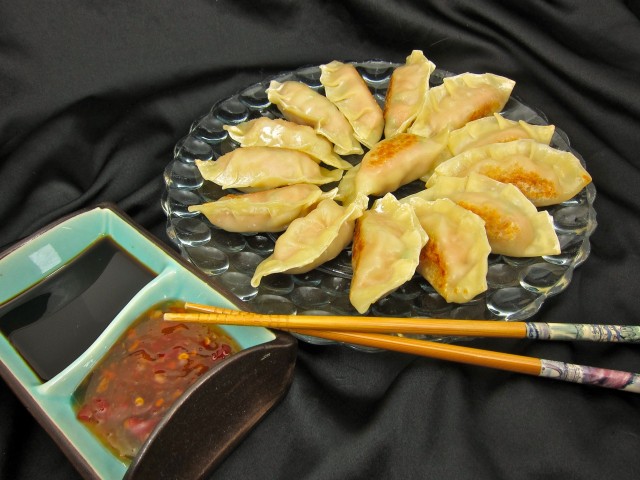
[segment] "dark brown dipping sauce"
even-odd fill
[[[5,335],[42,381],[49,380],[62,371],[90,346],[125,305],[147,284],[157,275],[125,251],[109,237],[104,237],[93,244],[78,256],[37,284],[0,306],[0,331]]]
[[[184,312],[183,302],[168,302],[156,305],[135,321],[82,383],[75,394],[77,418],[89,428],[115,454],[124,460],[133,458],[158,423],[181,395],[202,375],[215,365],[240,349],[236,342],[218,327],[212,325],[163,321],[162,316],[164,312]]]

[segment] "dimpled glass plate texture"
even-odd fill
[[[208,275],[217,277],[252,310],[263,313],[359,315],[350,303],[348,295],[351,275],[351,252],[348,247],[335,259],[308,273],[299,275],[275,274],[263,278],[258,289],[249,283],[257,265],[272,253],[277,235],[260,233],[250,234],[229,233],[211,225],[203,215],[188,212],[188,206],[216,200],[229,192],[202,178],[195,164],[195,159],[214,160],[239,146],[222,127],[226,124],[238,124],[261,116],[283,118],[277,108],[269,102],[265,91],[272,79],[281,82],[291,80],[303,82],[323,94],[319,66],[311,66],[278,75],[251,86],[234,95],[215,104],[209,112],[194,122],[188,134],[177,143],[174,150],[174,158],[164,170],[166,189],[162,198],[162,206],[168,218],[167,233],[187,259]],[[595,188],[591,183],[571,200],[548,208],[561,244],[561,254],[532,258],[516,258],[499,255],[490,255],[487,279],[488,290],[466,304],[448,303],[419,275],[373,305],[367,315],[380,316],[523,320],[535,315],[547,297],[560,293],[569,285],[574,269],[588,258],[590,250],[589,238],[596,227],[596,215],[593,207]],[[353,62],[382,107],[391,75],[397,64],[380,61]],[[541,125],[549,123],[545,115],[512,96],[502,113],[508,118]],[[570,150],[585,164],[579,154],[571,149],[568,137],[557,127],[551,146],[563,150]],[[394,195],[401,197],[424,188],[424,183],[417,181],[396,191]],[[451,73],[436,69],[431,78],[432,87],[439,84]],[[300,336],[302,340],[313,343],[332,343],[326,340]],[[359,156],[343,157],[355,165],[360,160]]]

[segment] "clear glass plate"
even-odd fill
[[[188,134],[176,144],[173,158],[164,171],[165,190],[161,202],[167,217],[167,234],[179,248],[183,256],[208,275],[216,277],[252,310],[263,313],[359,315],[350,303],[348,295],[351,275],[351,252],[348,247],[335,259],[308,273],[299,275],[277,274],[263,278],[259,288],[252,287],[249,282],[257,265],[273,251],[276,235],[259,233],[251,235],[226,232],[210,224],[204,216],[187,211],[188,206],[218,199],[229,192],[210,182],[204,182],[195,164],[195,159],[215,159],[239,146],[222,127],[226,124],[236,124],[261,116],[281,119],[280,111],[269,102],[265,91],[271,81],[298,80],[323,93],[319,66],[310,66],[268,78],[216,103],[207,114],[194,121]],[[596,193],[592,182],[571,200],[546,208],[553,217],[562,250],[559,255],[531,258],[514,258],[501,255],[490,255],[487,279],[489,289],[466,304],[447,303],[419,274],[394,292],[372,305],[368,315],[381,316],[524,320],[535,314],[547,298],[563,291],[570,283],[574,269],[586,260],[590,252],[590,237],[597,225],[593,204]],[[353,62],[377,100],[383,106],[391,74],[398,64],[380,61]],[[545,115],[512,96],[502,113],[508,118],[541,125],[549,123]],[[585,164],[580,155],[571,148],[568,136],[557,127],[551,145],[562,150],[570,150]],[[417,181],[395,192],[396,196],[401,197],[424,188],[424,183]],[[431,78],[432,85],[440,84],[451,73],[436,69]],[[332,342],[309,337],[300,337],[315,344]],[[359,160],[358,156],[344,157],[355,165]]]

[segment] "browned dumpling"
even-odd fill
[[[402,202],[410,202],[411,197],[418,197],[431,202],[439,198],[448,198],[484,219],[488,239],[493,253],[517,257],[533,257],[547,255],[555,255],[561,252],[558,238],[553,227],[553,220],[547,211],[539,211],[514,185],[502,183],[480,174],[472,172],[466,177],[450,177],[440,176],[434,181],[432,186],[412,196],[406,197]]]
[[[504,77],[488,73],[482,74],[465,73],[458,75],[444,78],[443,84],[432,88],[428,91],[426,99],[412,126],[409,128],[409,132],[419,135],[429,137],[445,130],[455,130],[474,120],[491,115],[502,110],[508,100],[515,85],[514,81]]]
[[[485,223],[479,216],[448,199],[444,198],[429,202],[415,196],[408,202],[413,208],[421,225],[430,239],[420,253],[420,260],[417,270],[447,302],[466,303],[487,289],[488,256],[491,251],[485,229]]]
[[[347,172],[339,186],[339,198],[349,201],[360,193],[367,195],[381,196],[417,179],[433,169],[437,163],[443,159],[442,155],[446,150],[446,132],[440,136],[432,138],[426,138],[408,133],[401,133],[389,139],[382,140],[364,156],[360,164]]]
[[[549,146],[556,128],[552,125],[533,125],[522,120],[516,121],[507,119],[497,112],[493,115],[472,121],[457,130],[450,132],[448,146],[453,157],[467,150],[478,147],[495,143],[504,143],[524,139],[531,139]]]
[[[354,235],[352,260],[353,274],[350,290],[350,302],[358,312],[365,313],[373,303],[397,288],[410,279],[414,274],[419,262],[420,252],[427,241],[427,236],[422,228],[412,207],[407,204],[400,204],[391,193],[376,201],[371,210],[367,210],[357,221]]]
[[[427,183],[427,186],[433,185],[439,176],[466,176],[473,172],[479,173],[501,182],[513,184],[536,206],[547,206],[563,202],[573,197],[591,182],[591,178],[576,156],[569,152],[558,150],[533,140],[520,140],[511,142],[486,145],[468,150],[442,163],[437,167]]]

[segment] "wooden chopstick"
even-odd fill
[[[255,326],[283,329],[301,335],[318,337],[335,341],[411,354],[443,360],[456,362],[576,383],[640,393],[640,375],[635,373],[587,366],[557,361],[491,351],[445,343],[441,343],[386,334],[331,330],[337,325],[347,328],[343,321],[330,326],[326,323],[322,327],[310,320],[335,320],[342,317],[265,315],[191,303],[185,303],[185,309],[209,313],[165,313],[164,320]],[[597,334],[590,334],[588,340],[601,341],[639,341],[633,335],[637,335],[637,327],[596,325],[583,327],[602,327],[605,334],[597,328]],[[524,334],[518,329],[499,329],[499,334],[488,334],[495,326],[487,330],[478,329],[487,336],[520,338],[573,339],[582,340],[586,339],[579,328],[577,333],[536,333],[535,337],[528,336],[530,329],[525,327]],[[384,328],[397,328],[398,323],[384,324],[391,320],[402,320],[404,325],[412,325],[414,320],[424,322],[430,319],[408,319],[368,318],[368,322],[377,326],[385,324]],[[464,323],[470,321],[438,319],[438,323]],[[352,325],[354,320],[368,317],[345,317]],[[461,336],[470,330],[463,330],[451,334]],[[300,327],[305,321],[316,328]],[[514,324],[531,322],[488,322],[495,323]],[[474,332],[472,336],[482,336]],[[551,325],[537,323],[533,325]],[[615,335],[610,331],[615,328]]]
[[[288,330],[297,329],[343,331],[375,333],[395,333],[449,336],[493,337],[506,338],[523,338],[539,340],[572,340],[606,342],[640,343],[640,326],[569,324],[558,323],[444,319],[428,318],[403,318],[381,317],[260,314],[186,302],[185,309],[204,313],[166,313],[165,320],[226,324],[238,324],[270,328]]]

